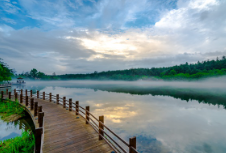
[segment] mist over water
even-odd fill
[[[38,90],[47,92],[52,92],[52,94],[60,94],[60,97],[66,96],[74,101],[79,100],[81,106],[90,106],[91,111],[95,116],[104,115],[106,125],[116,132],[119,136],[128,141],[129,137],[137,136],[137,147],[139,152],[168,153],[226,153],[226,148],[225,144],[226,140],[226,135],[225,131],[226,123],[225,119],[226,115],[226,85],[225,87],[226,78],[223,77],[193,82],[165,82],[143,81],[132,82],[116,81],[34,81],[28,82],[24,89]]]

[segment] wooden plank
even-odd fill
[[[43,153],[70,153],[70,152],[99,153],[103,152],[110,153],[113,149],[103,140],[99,141],[99,136],[96,132],[91,126],[92,125],[87,124],[83,117],[79,115],[75,115],[75,112],[67,110],[61,105],[57,105],[56,103],[50,102],[46,100],[41,100],[34,97],[34,102],[38,102],[38,106],[42,106],[42,110],[44,113],[44,137],[43,150],[42,148]],[[31,111],[31,115],[34,115],[34,111]],[[39,125],[35,122],[36,126]],[[26,104],[21,104],[24,106]],[[30,108],[27,109],[30,110]]]

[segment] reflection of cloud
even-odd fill
[[[101,106],[98,105],[98,107],[101,107],[103,108],[99,108],[95,109],[94,113],[97,114],[104,114],[105,117],[109,120],[115,123],[120,123],[124,120],[129,119],[127,118],[131,118],[137,115],[137,112],[133,111],[132,105],[133,106],[135,105],[131,104],[125,103],[124,106],[118,107],[113,107],[113,108],[110,106],[106,107],[106,104],[102,104]]]
[[[97,107],[100,107],[104,104],[93,104]]]
[[[10,134],[14,133],[14,136],[17,135],[16,136],[19,134],[19,135],[21,134],[21,130],[19,130],[18,126],[16,129],[13,123],[9,123],[7,126],[7,123],[2,121],[1,119],[0,121],[0,132],[1,130],[0,135],[0,140],[4,139],[3,138],[11,135],[12,136],[12,137],[9,138],[12,138],[13,137],[13,135]]]

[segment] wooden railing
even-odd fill
[[[27,107],[25,107],[27,111],[30,115],[34,123],[35,127],[35,145],[34,152],[37,153],[41,153],[43,141],[43,137],[44,127],[43,129],[44,121],[44,112],[42,112],[42,106],[38,106],[38,102],[34,102],[34,98],[26,96],[23,96],[23,92],[21,90],[21,94],[20,92],[19,96],[16,90],[14,90],[14,95],[6,89],[5,94],[4,91],[1,91],[1,97],[2,101],[4,99],[4,95],[7,95],[7,98],[10,100],[18,101],[18,98],[20,104],[25,106]],[[38,127],[35,123],[35,117],[38,117]],[[30,107],[30,109],[27,108]]]
[[[108,127],[104,124],[104,116],[99,116],[99,119],[94,116],[90,111],[90,107],[86,106],[85,108],[80,105],[79,106],[79,101],[77,101],[73,102],[71,98],[67,100],[66,97],[60,97],[59,94],[53,95],[50,93],[48,94],[44,92],[40,93],[38,90],[34,95],[32,90],[28,91],[28,90],[23,91],[22,89],[18,90],[14,89],[14,93],[16,97],[17,91],[21,92],[20,93],[20,97],[21,101],[25,100],[25,105],[27,106],[29,105],[28,98],[30,99],[30,105],[34,107],[34,111],[36,111],[41,121],[39,122],[40,124],[38,129],[37,130],[37,141],[39,142],[36,147],[37,149],[40,145],[41,143],[40,139],[41,140],[40,136],[43,131],[43,120],[44,112],[42,112],[42,108],[40,106],[37,112],[36,110],[38,105],[37,102],[33,103],[34,98],[45,100],[47,100],[50,102],[56,103],[58,105],[62,105],[62,107],[70,111],[76,112],[75,113],[75,115],[79,115],[85,119],[86,123],[91,125],[93,129],[97,132],[99,136],[99,140],[104,140],[116,151],[114,152],[133,153],[139,153],[136,149],[136,137],[129,138],[129,142],[127,142],[121,138]],[[8,93],[9,97],[11,96]]]

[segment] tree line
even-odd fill
[[[52,80],[125,80],[129,81],[140,80],[172,80],[195,79],[206,78],[206,77],[226,75],[226,58],[224,55],[222,58],[218,58],[215,60],[208,60],[200,62],[188,64],[187,61],[185,64],[177,65],[169,67],[151,68],[135,68],[123,70],[107,71],[99,72],[95,71],[94,73],[82,74],[72,74],[56,75],[55,73],[52,75],[46,75],[45,73],[37,71],[36,69],[33,69],[29,72],[23,73],[19,75],[19,76],[31,78],[35,79]]]

